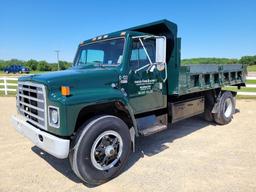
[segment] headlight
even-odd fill
[[[48,115],[49,125],[56,128],[59,128],[59,122],[60,124],[59,120],[60,122],[59,117],[59,108],[51,106],[49,106],[48,109]]]
[[[56,109],[52,109],[51,112],[51,119],[52,123],[57,124],[58,122],[58,113]]]

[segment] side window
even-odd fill
[[[134,39],[133,42],[131,56],[130,61],[130,65],[132,70],[135,70],[144,66],[145,65],[149,64],[150,62],[147,56],[145,51],[140,42],[139,39]],[[155,39],[146,39],[142,41],[152,62],[154,63],[155,61],[155,50],[156,44]]]

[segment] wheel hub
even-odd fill
[[[106,147],[105,150],[105,155],[109,157],[113,156],[115,154],[115,150],[113,146],[111,145],[110,145]]]
[[[108,130],[99,135],[94,142],[91,149],[91,159],[93,166],[99,170],[107,170],[111,168],[117,164],[122,154],[123,148],[123,141],[121,137],[117,132],[112,130]]]

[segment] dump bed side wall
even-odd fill
[[[197,92],[213,89],[219,88],[225,86],[232,86],[239,85],[243,86],[245,83],[246,70],[246,66],[241,64],[229,64],[225,65],[209,64],[202,64],[198,65],[190,65],[180,66],[179,77],[178,95],[182,95]]]

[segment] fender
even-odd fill
[[[87,107],[91,107],[95,105],[101,104],[105,104],[118,101],[118,102],[123,103],[122,104],[129,113],[133,123],[133,127],[134,129],[135,135],[138,135],[137,128],[137,126],[134,114],[132,107],[130,105],[126,96],[122,91],[118,89],[114,89],[110,87],[111,88],[104,88],[104,91],[102,88],[89,91],[88,89],[84,91],[86,93],[82,93],[75,95],[75,94],[70,97],[67,98],[65,102],[67,115],[67,126],[69,130],[69,134],[71,135],[75,129],[76,123],[77,118],[81,110]]]

